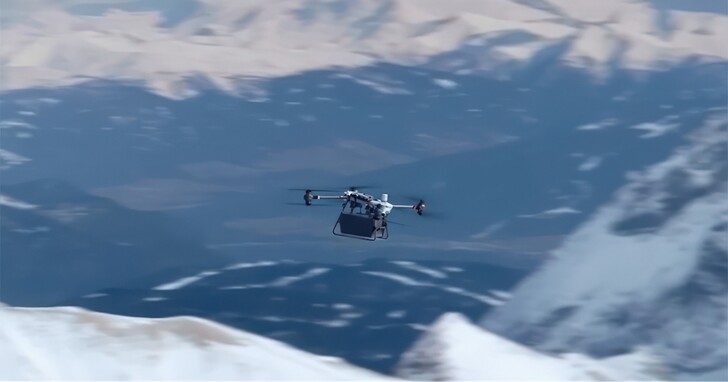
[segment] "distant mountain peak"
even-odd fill
[[[404,378],[418,380],[595,380],[655,379],[657,375],[644,372],[660,370],[654,367],[650,368],[641,365],[651,365],[652,358],[646,353],[621,361],[619,369],[607,362],[597,361],[579,354],[568,354],[556,357],[540,353],[480,328],[473,324],[465,317],[456,313],[446,313],[437,320],[401,359],[396,374]]]
[[[5,74],[4,89],[67,85],[95,78],[144,81],[155,92],[169,97],[184,98],[195,94],[196,86],[211,86],[236,95],[240,77],[271,77],[330,67],[354,68],[382,62],[500,75],[543,63],[544,56],[553,56],[548,65],[567,65],[603,78],[618,69],[637,70],[660,70],[696,57],[710,61],[725,62],[728,57],[722,37],[728,33],[728,16],[720,14],[656,10],[649,3],[638,1],[583,2],[571,0],[531,1],[418,1],[415,7],[410,1],[394,0],[366,1],[317,1],[305,2],[286,0],[273,2],[254,1],[200,2],[201,9],[170,28],[160,26],[160,15],[154,12],[134,12],[111,10],[97,16],[76,15],[57,10],[40,13],[25,23],[12,23],[3,29],[3,61],[0,68]],[[187,79],[202,75],[206,78],[202,84]]]

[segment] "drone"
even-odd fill
[[[425,202],[421,198],[415,205],[392,204],[387,193],[383,194],[378,198],[360,191],[356,186],[337,195],[322,195],[313,193],[327,190],[320,190],[306,189],[303,198],[306,206],[312,206],[314,200],[344,200],[340,214],[332,230],[333,235],[373,241],[377,239],[387,239],[389,235],[387,218],[394,209],[403,208],[414,210],[418,215],[422,216],[425,209]]]

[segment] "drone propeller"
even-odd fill
[[[349,189],[351,191],[369,189],[374,189],[378,188],[378,186],[366,185],[352,185],[354,186],[350,186]]]
[[[355,190],[374,189],[379,188],[378,186],[368,185],[354,185],[346,187],[342,187],[339,189],[330,189],[308,188],[288,188],[287,191],[293,191],[314,192],[331,192],[340,193],[344,190],[354,191]]]
[[[282,203],[285,205],[293,206],[312,207],[330,207],[335,206],[337,205],[327,204],[313,204],[307,205],[304,203],[297,203],[289,202],[287,203]]]
[[[314,192],[340,192],[340,190],[324,189],[301,188],[300,188],[288,188],[287,190],[291,191],[295,191]]]
[[[430,219],[441,220],[445,217],[440,213],[436,211],[434,212],[431,211],[427,205],[427,209],[424,198],[419,197],[411,195],[405,195],[401,197],[413,203],[414,203],[414,207],[417,211],[420,216]]]

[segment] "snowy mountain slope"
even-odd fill
[[[726,276],[728,258],[726,237],[728,224],[727,184],[728,170],[726,116],[722,113],[691,135],[691,142],[675,152],[669,159],[638,174],[632,174],[631,182],[618,192],[614,200],[574,233],[554,255],[555,259],[521,284],[515,291],[512,300],[485,318],[483,325],[488,329],[542,349],[556,351],[577,350],[600,356],[625,353],[641,344],[649,344],[672,368],[674,373],[728,377],[728,282]]]
[[[443,316],[429,328],[426,332],[401,359],[397,369],[397,375],[406,379],[423,380],[586,380],[598,381],[639,380],[654,380],[660,377],[660,366],[646,353],[639,354],[624,362],[618,364],[595,360],[579,354],[568,354],[560,356],[551,356],[538,352],[486,331],[471,323],[463,316],[452,312]]]
[[[351,366],[336,358],[316,356],[290,347],[279,342],[230,328],[201,319],[186,317],[159,319],[135,318],[98,313],[76,308],[14,308],[0,305],[0,343],[0,379],[20,380],[111,379],[117,380],[128,379],[186,379],[200,380],[241,379],[270,380],[274,379],[303,380],[384,380],[390,378]]]
[[[38,10],[24,23],[10,23],[3,29],[0,68],[4,74],[3,88],[8,89],[76,83],[91,77],[140,81],[158,93],[174,97],[188,97],[201,88],[216,88],[235,94],[243,92],[252,78],[284,75],[300,71],[338,66],[356,67],[385,62],[407,65],[423,65],[453,71],[503,74],[541,63],[547,58],[552,62],[578,67],[599,76],[607,75],[616,68],[643,70],[661,69],[696,57],[702,61],[724,62],[728,56],[722,37],[728,33],[728,17],[723,14],[656,10],[647,2],[622,0],[605,3],[596,1],[556,0],[534,2],[497,0],[419,1],[415,4],[407,0],[311,1],[288,0],[256,1],[201,1],[197,12],[171,27],[162,27],[161,15],[155,12],[130,12],[114,9],[95,16],[73,14],[59,8]]]

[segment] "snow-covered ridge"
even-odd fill
[[[575,350],[597,355],[618,354],[647,344],[678,374],[683,373],[691,378],[716,378],[722,380],[728,377],[728,281],[726,277],[728,258],[727,226],[728,220],[728,123],[724,109],[692,135],[689,142],[666,160],[630,177],[629,183],[615,195],[615,199],[570,236],[554,254],[555,259],[518,286],[510,300],[486,318],[484,325],[487,329],[550,351]]]
[[[197,318],[187,317],[152,319],[104,314],[71,307],[39,308],[17,308],[0,305],[0,342],[0,379],[19,380],[100,380],[105,379],[224,380],[353,380],[370,381],[395,380],[390,377],[352,366],[337,358],[320,356],[301,351],[279,342]],[[662,369],[647,351],[607,360],[598,361],[576,354],[555,357],[542,354],[482,330],[457,313],[449,313],[439,319],[402,359],[397,371],[399,376],[419,380],[501,380],[524,379],[553,380],[617,380],[656,379]]]
[[[661,369],[659,364],[653,360],[648,351],[644,350],[624,358],[598,361],[579,354],[567,354],[559,356],[551,356],[543,354],[486,331],[469,322],[465,317],[459,314],[450,313],[443,316],[433,324],[409,351],[403,355],[397,369],[397,375],[404,378],[418,380],[580,380],[618,381],[625,380],[659,379]]]
[[[391,378],[352,366],[336,358],[318,356],[301,351],[279,342],[200,319],[188,317],[160,319],[133,318],[92,312],[76,308],[14,308],[0,305],[0,379],[61,380],[141,380],[220,380],[224,379],[249,380],[386,380]]]
[[[0,50],[4,89],[63,85],[94,78],[140,81],[158,93],[176,97],[187,97],[204,88],[216,88],[235,94],[248,92],[253,78],[279,76],[307,70],[334,67],[358,67],[379,62],[428,66],[459,73],[502,73],[522,67],[558,51],[557,62],[584,69],[602,77],[616,68],[643,70],[660,69],[697,57],[704,61],[726,62],[728,51],[723,41],[728,32],[728,17],[722,14],[656,10],[647,1],[547,0],[539,1],[481,0],[366,0],[322,1],[280,0],[216,1],[203,0],[200,11],[171,28],[160,27],[161,16],[155,12],[128,12],[112,10],[100,16],[84,16],[67,13],[60,8],[36,11],[27,22],[10,24],[3,31],[3,43]]]

